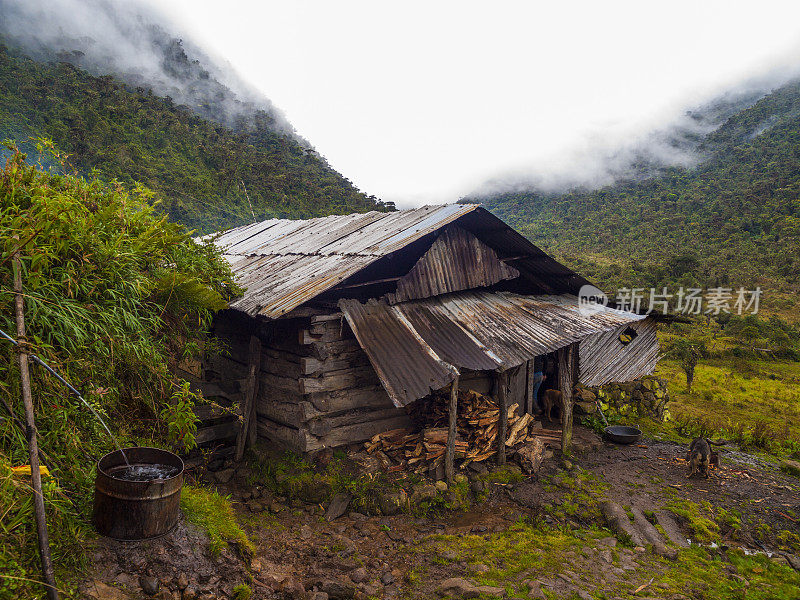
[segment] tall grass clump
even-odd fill
[[[155,445],[192,446],[195,420],[191,409],[196,398],[172,372],[177,363],[198,354],[214,311],[221,309],[236,290],[230,270],[213,244],[196,242],[182,226],[172,223],[155,209],[153,194],[141,186],[128,191],[115,182],[105,183],[92,177],[53,174],[27,164],[24,156],[9,145],[0,174],[0,329],[15,333],[12,255],[20,247],[28,340],[34,351],[79,389],[111,426],[121,443],[146,441]],[[87,536],[92,493],[94,462],[114,445],[95,418],[51,376],[34,366],[31,374],[39,440],[53,477],[47,480],[46,504],[60,584],[74,575],[81,560],[80,543]],[[5,413],[0,424],[0,589],[0,598],[35,598],[42,589],[30,580],[38,579],[35,530],[32,526],[29,481],[8,475],[10,466],[28,463],[25,435]],[[0,395],[19,417],[23,415],[17,361],[11,344],[0,341]]]

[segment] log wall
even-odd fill
[[[365,354],[338,313],[260,323],[229,311],[217,316],[214,328],[214,335],[228,346],[229,356],[217,356],[210,360],[206,372],[212,378],[228,379],[245,376],[250,335],[258,336],[262,344],[258,394],[256,404],[258,436],[300,452],[309,452],[364,441],[383,431],[412,425],[405,410],[395,408],[380,383]]]

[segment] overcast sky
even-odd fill
[[[688,106],[708,98],[747,77],[800,61],[800,2],[609,1],[557,2],[377,1],[287,0],[279,3],[251,0],[149,0],[201,43],[226,60],[284,111],[292,123],[334,166],[364,191],[405,206],[454,200],[496,173],[564,166],[570,153],[599,141],[626,140],[679,114]]]

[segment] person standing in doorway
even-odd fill
[[[540,405],[538,397],[538,392],[543,382],[546,378],[543,372],[543,359],[540,357],[535,357],[534,360],[533,387],[532,397],[534,410],[537,415],[542,413],[542,408]]]

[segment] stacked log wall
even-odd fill
[[[219,319],[215,325],[215,335],[228,346],[229,356],[215,357],[211,370],[215,376],[238,377],[245,373],[249,335],[258,335],[262,344],[262,353],[259,388],[256,404],[258,436],[300,452],[307,452],[364,441],[377,433],[411,424],[404,409],[395,408],[379,381],[366,356],[339,313],[261,323],[255,321],[243,322],[238,316],[232,315]]]

